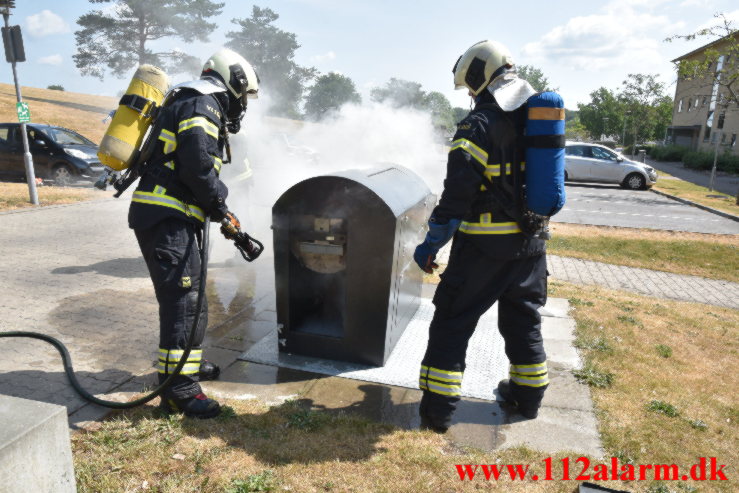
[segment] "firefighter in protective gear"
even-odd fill
[[[219,177],[229,133],[238,131],[247,106],[247,98],[256,98],[259,82],[256,73],[247,61],[232,51],[224,49],[211,56],[205,64],[200,79],[179,85],[171,99],[162,109],[157,146],[133,195],[129,213],[129,225],[134,231],[150,274],[159,306],[160,328],[158,373],[160,384],[178,364],[186,346],[196,309],[201,261],[198,248],[206,214],[212,221],[222,222],[226,217],[239,223],[226,205],[228,190]],[[203,309],[197,330],[194,346],[180,375],[162,396],[162,407],[167,411],[178,411],[190,416],[205,418],[217,416],[221,411],[218,403],[204,395],[198,380],[217,378],[219,371],[217,366],[203,359],[202,343],[207,325],[207,303],[203,303]]]
[[[523,226],[521,207],[515,196],[520,190],[524,155],[518,144],[526,122],[525,101],[534,93],[529,84],[515,76],[511,54],[499,42],[485,41],[474,45],[460,57],[453,69],[455,86],[467,88],[477,105],[459,124],[448,155],[447,173],[441,198],[429,221],[429,231],[424,242],[416,248],[414,258],[422,270],[433,272],[437,250],[454,237],[449,262],[434,296],[435,313],[431,323],[428,345],[420,370],[420,384],[423,394],[419,410],[423,427],[444,433],[450,425],[452,415],[460,398],[467,346],[480,317],[497,301],[499,330],[505,342],[505,351],[510,362],[510,379],[499,383],[498,392],[526,418],[535,418],[549,380],[541,331],[541,320],[538,310],[546,301],[546,275],[545,242]]]

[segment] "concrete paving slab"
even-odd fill
[[[318,375],[305,372],[265,365],[261,365],[240,361],[236,361],[228,367],[223,370],[220,378],[216,381],[204,382],[203,386],[208,393],[216,397],[235,399],[258,399],[269,404],[280,404],[286,400],[305,394],[315,385]]]
[[[542,333],[545,339],[551,339],[562,340],[572,342],[575,338],[574,330],[576,325],[573,319],[560,317],[543,317],[545,322],[542,325]]]
[[[61,406],[19,398],[0,395],[0,421],[4,424],[0,428],[0,490],[11,492],[55,492],[64,493],[77,491],[65,408]]]

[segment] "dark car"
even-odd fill
[[[55,126],[40,124],[26,124],[29,148],[33,158],[35,177],[53,181],[55,184],[64,186],[78,180],[95,181],[104,169],[97,156],[98,147],[94,142],[71,130]],[[21,133],[21,125],[17,123],[0,123],[0,178],[16,180],[25,180],[25,172],[23,143]]]

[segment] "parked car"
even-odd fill
[[[51,180],[54,184],[64,186],[78,180],[95,181],[104,169],[97,156],[98,147],[95,143],[74,131],[60,127],[42,124],[26,124],[29,148],[33,158],[35,176],[47,180]],[[20,123],[0,123],[0,176],[6,179],[25,180],[24,151]]]
[[[567,142],[565,149],[565,180],[572,181],[579,181],[613,183],[629,189],[639,190],[648,189],[657,182],[657,174],[655,169],[643,163],[627,159],[622,155],[602,145],[577,142]]]

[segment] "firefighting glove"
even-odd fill
[[[434,261],[438,252],[455,234],[461,222],[459,219],[450,219],[442,225],[437,218],[432,215],[428,222],[429,230],[423,243],[419,244],[414,253],[414,260],[425,273],[432,273],[439,266]]]
[[[221,220],[221,232],[226,239],[232,240],[236,240],[241,230],[241,226],[240,222],[237,217],[230,211],[225,214],[227,215]]]

